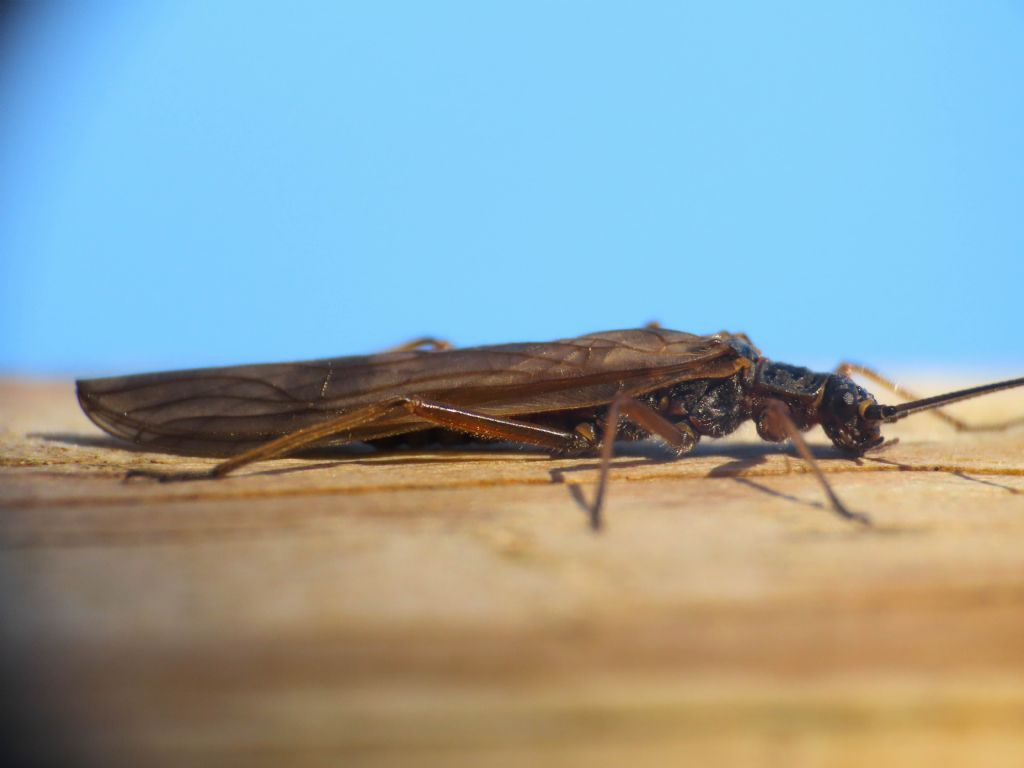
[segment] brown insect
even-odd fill
[[[601,455],[601,471],[591,515],[592,528],[599,528],[610,460],[615,440],[659,437],[681,456],[692,450],[702,436],[721,437],[752,418],[762,439],[778,443],[788,438],[819,479],[836,513],[847,519],[868,523],[866,515],[849,511],[836,496],[800,434],[819,423],[837,448],[856,457],[883,444],[879,425],[965,399],[1024,385],[1019,378],[895,405],[880,405],[848,376],[859,372],[898,393],[898,387],[869,369],[844,363],[832,374],[766,360],[744,334],[696,335],[649,326],[541,343],[523,343],[456,349],[434,339],[420,339],[384,353],[294,363],[250,365],[157,373],[77,381],[78,400],[86,414],[104,431],[150,449],[196,455],[232,456],[203,474],[132,472],[171,481],[221,477],[245,465],[310,448],[360,442],[381,446],[430,443],[453,432],[473,441],[507,441],[535,447],[559,456]],[[1007,428],[1023,419],[975,428],[936,410],[959,430]]]

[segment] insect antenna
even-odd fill
[[[921,399],[895,406],[885,405],[872,405],[865,409],[864,417],[870,420],[881,421],[891,423],[916,413],[940,407],[957,402],[1008,389],[1024,386],[1024,377],[1012,379]],[[1019,422],[1010,422],[1005,424],[998,425],[999,429]]]

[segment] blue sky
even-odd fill
[[[166,3],[52,2],[8,21],[0,82],[0,372],[66,375],[330,356],[371,350],[429,333],[467,344],[552,338],[658,320],[669,327],[698,332],[745,330],[774,359],[827,366],[843,356],[896,369],[1018,368],[1024,365],[1021,310],[1024,282],[1024,5],[1015,2],[797,3],[396,2],[263,4],[180,0]]]

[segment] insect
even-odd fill
[[[470,441],[506,441],[532,446],[558,456],[600,455],[601,471],[589,519],[594,530],[600,528],[609,466],[615,441],[658,437],[682,457],[704,437],[722,437],[752,419],[761,438],[775,443],[789,439],[817,477],[837,515],[867,524],[867,516],[849,510],[837,497],[800,434],[819,424],[838,449],[854,458],[883,445],[880,426],[926,410],[1024,384],[1023,377],[894,405],[882,405],[849,377],[859,373],[897,392],[898,387],[871,370],[846,363],[830,374],[765,359],[745,334],[697,335],[650,326],[641,329],[610,331],[544,343],[521,343],[457,349],[433,339],[421,339],[379,354],[292,363],[249,365],[156,373],[77,381],[78,401],[91,420],[106,432],[154,450],[229,457],[204,474],[133,472],[170,481],[222,477],[241,467],[308,448],[360,442],[381,446],[433,443],[453,432]],[[958,429],[1004,429],[1024,419],[975,428],[936,410]]]

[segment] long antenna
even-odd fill
[[[865,410],[864,415],[867,419],[892,423],[912,414],[995,392],[1024,386],[1024,377],[1012,379],[921,399],[895,406],[881,405],[870,406]]]

